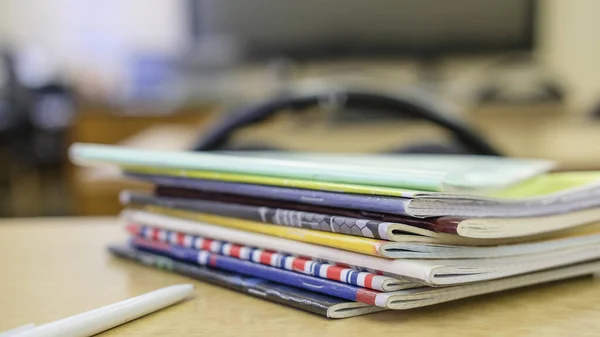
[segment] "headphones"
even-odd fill
[[[392,152],[431,153],[456,153],[497,156],[501,156],[500,152],[489,143],[471,127],[464,122],[454,118],[432,99],[418,96],[414,94],[401,96],[363,90],[341,89],[326,89],[315,93],[305,92],[289,92],[273,99],[249,105],[231,113],[224,114],[224,118],[217,122],[196,144],[194,151],[211,151],[224,149],[233,134],[240,129],[264,121],[279,112],[286,110],[302,111],[312,107],[330,105],[352,109],[386,110],[396,112],[404,116],[425,120],[450,131],[458,143],[458,147],[450,148],[448,144],[439,146],[424,146]]]

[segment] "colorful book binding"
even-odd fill
[[[397,310],[402,310],[425,306],[508,289],[598,273],[600,269],[600,262],[596,261],[589,262],[501,279],[457,286],[437,288],[429,287],[423,287],[384,293],[370,290],[362,292],[357,291],[356,296],[361,302],[375,305],[379,307]],[[249,265],[240,260],[217,255],[201,250],[173,247],[161,242],[142,239],[134,239],[133,244],[141,249],[155,251],[177,259],[187,260],[193,263],[206,264],[219,268],[236,270],[243,274],[252,274],[256,272],[260,273],[258,266],[268,268],[272,268],[255,264]],[[265,277],[275,282],[281,282],[285,284],[299,284],[302,288],[309,289],[314,287],[314,291],[326,293],[331,291],[343,296],[353,296],[347,291],[348,286],[340,283],[342,289],[333,290],[319,285],[310,277],[300,274],[290,273],[282,270],[263,273]],[[333,281],[321,280],[327,283]]]
[[[248,246],[239,245],[174,231],[170,231],[156,227],[140,226],[130,223],[127,227],[128,232],[135,236],[186,248],[201,249],[219,254],[287,270],[363,287],[385,292],[418,287],[419,284],[400,279],[357,270],[342,266],[325,263],[320,263],[312,260]]]
[[[334,297],[320,294],[268,281],[261,278],[249,277],[225,271],[182,262],[163,256],[139,250],[127,245],[111,245],[108,250],[113,254],[118,257],[134,261],[144,265],[176,273],[243,293],[262,299],[274,302],[331,318],[345,318],[358,316],[385,310],[382,308],[368,305],[358,302],[350,302]]]
[[[499,258],[515,256],[531,256],[564,249],[576,248],[583,245],[600,244],[600,226],[588,226],[557,237],[545,240],[516,244],[488,247],[471,247],[418,242],[392,242],[362,237],[352,236],[300,228],[293,228],[260,223],[233,218],[161,207],[150,206],[146,208],[155,213],[193,220],[268,235],[345,250],[368,255],[399,259],[470,259]]]
[[[589,244],[567,249],[561,249],[531,256],[517,256],[483,259],[456,259],[428,260],[388,259],[317,245],[224,227],[143,211],[126,210],[122,214],[123,220],[129,223],[134,223],[173,230],[229,242],[233,242],[296,255],[307,256],[343,264],[357,266],[384,272],[389,276],[396,276],[434,286],[455,285],[501,278],[593,260],[600,258],[600,252],[597,248],[597,244]]]
[[[199,250],[170,245],[166,243],[139,238],[131,238],[131,245],[136,248],[166,255],[170,257],[190,263],[194,263],[245,275],[254,277],[258,277],[275,282],[311,291],[352,301],[360,302],[371,305],[376,305],[376,298],[381,292],[325,279],[288,271],[227,256],[210,253],[208,250]]]

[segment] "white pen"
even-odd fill
[[[84,337],[91,336],[125,323],[174,304],[192,295],[195,286],[189,284],[171,286],[147,293],[127,300],[89,311],[53,322],[33,327],[23,330],[10,334],[10,337],[50,337],[54,336],[69,337]]]

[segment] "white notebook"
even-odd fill
[[[382,271],[388,274],[434,286],[453,285],[495,279],[538,271],[592,260],[600,258],[599,244],[584,244],[570,248],[554,250],[538,254],[510,257],[470,259],[419,260],[399,259],[394,260],[360,254],[342,250],[270,236],[238,230],[142,211],[127,210],[121,213],[123,221],[142,225],[146,225],[184,232],[218,240],[226,241],[298,255],[375,270]]]

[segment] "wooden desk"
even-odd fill
[[[352,336],[361,333],[371,336],[483,336],[500,335],[504,336],[525,335],[562,336],[571,334],[579,336],[597,336],[600,329],[600,282],[591,278],[584,278],[475,298],[405,312],[391,311],[343,320],[331,320],[175,275],[112,258],[103,248],[109,243],[121,241],[126,237],[114,218],[57,218],[49,219],[0,220],[0,264],[3,268],[0,284],[0,331],[32,322],[43,323],[98,307],[165,286],[179,283],[192,282],[197,285],[197,295],[194,299],[111,330],[102,336],[302,336],[309,335]]]

